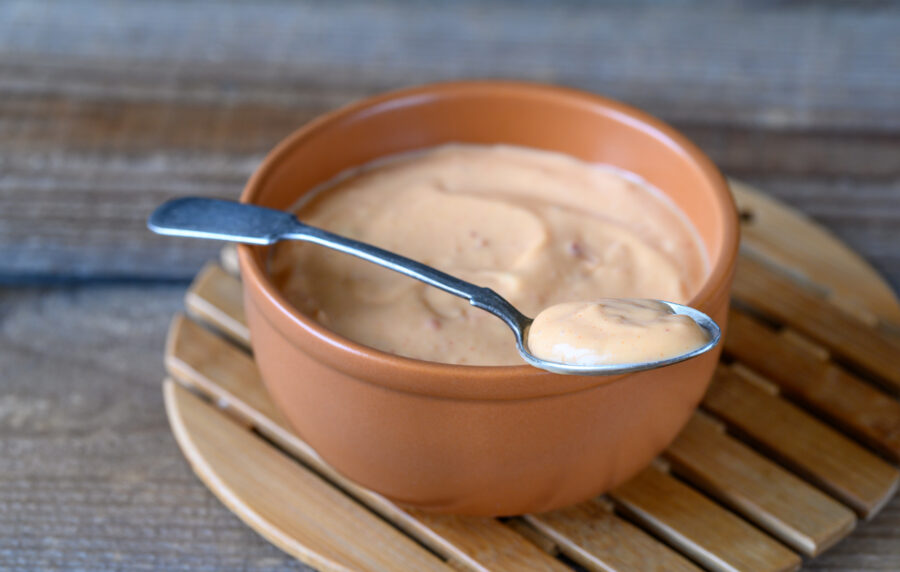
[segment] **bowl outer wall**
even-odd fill
[[[240,247],[240,263],[245,282],[245,304],[256,360],[274,401],[303,438],[342,473],[398,502],[435,510],[476,514],[513,514],[562,506],[602,492],[631,476],[668,445],[687,420],[709,383],[719,352],[658,370],[616,377],[560,376],[525,366],[477,367],[431,363],[385,354],[333,334],[296,311],[267,280],[264,271],[266,248]],[[711,275],[691,303],[724,325],[738,241],[736,209],[723,177],[700,151],[668,126],[632,108],[596,96],[562,88],[506,82],[467,82],[426,86],[375,97],[330,113],[298,130],[270,154],[248,184],[241,200],[286,209],[305,191],[344,170],[381,156],[452,142],[516,144],[565,152],[588,161],[612,164],[637,173],[671,196],[698,228],[711,260]]]

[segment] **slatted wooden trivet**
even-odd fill
[[[222,264],[210,264],[196,279],[185,298],[189,316],[175,316],[166,347],[166,365],[171,378],[164,382],[167,411],[176,439],[201,480],[238,516],[275,545],[316,568],[328,570],[567,570],[576,565],[591,570],[744,570],[756,572],[793,570],[852,532],[858,520],[872,517],[891,497],[898,487],[900,455],[900,329],[900,306],[888,287],[864,261],[820,228],[785,207],[740,184],[733,183],[744,221],[742,249],[723,361],[701,407],[678,438],[652,466],[607,495],[563,510],[502,520],[431,515],[399,507],[341,477],[290,430],[265,393],[250,353],[233,250],[224,250]]]

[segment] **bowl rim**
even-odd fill
[[[541,83],[504,80],[466,80],[432,83],[390,91],[356,101],[318,116],[295,130],[268,153],[246,184],[240,198],[240,202],[253,203],[272,172],[284,161],[289,160],[298,146],[335,123],[353,116],[366,116],[425,99],[437,99],[476,95],[510,96],[552,99],[593,110],[604,107],[604,112],[647,133],[684,156],[697,167],[715,190],[715,207],[723,216],[724,226],[719,258],[710,261],[710,271],[701,288],[687,304],[703,308],[719,295],[722,285],[730,279],[735,268],[739,244],[739,228],[736,203],[726,181],[715,165],[698,147],[670,125],[632,106],[582,90]],[[526,364],[493,366],[448,364],[395,355],[356,342],[329,330],[295,308],[272,283],[255,253],[263,246],[237,245],[244,285],[261,293],[265,302],[295,327],[337,350],[349,353],[384,367],[422,377],[422,387],[380,378],[377,383],[417,393],[457,395],[469,393],[463,388],[449,388],[430,390],[424,378],[434,375],[443,380],[454,379],[479,385],[511,378],[528,379],[550,376],[569,379],[570,383],[552,384],[541,383],[545,389],[531,388],[526,397],[565,393],[613,382],[629,375],[583,377],[552,374]],[[279,326],[272,324],[284,335],[290,338]]]

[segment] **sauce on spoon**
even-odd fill
[[[537,357],[545,360],[576,365],[626,364],[666,359],[687,353],[710,342],[707,333],[691,317],[676,314],[665,304],[656,300],[634,299],[603,299],[593,302],[575,302],[553,305],[540,312],[530,326],[527,337],[528,349]]]

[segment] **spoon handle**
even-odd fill
[[[295,216],[287,212],[233,201],[195,197],[188,197],[168,201],[156,209],[148,220],[148,227],[158,234],[222,240],[267,246],[283,239],[299,240],[317,244],[358,257],[416,279],[469,301],[471,305],[487,311],[499,317],[520,336],[523,330],[531,321],[492,289],[478,286],[401,255],[300,222]]]

